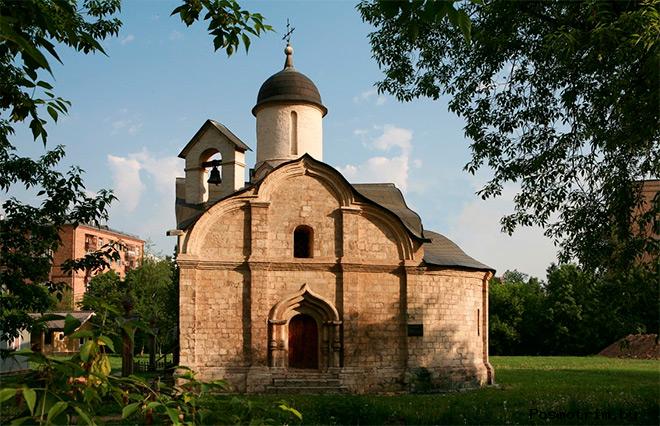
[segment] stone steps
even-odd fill
[[[332,394],[345,393],[348,391],[347,387],[342,385],[338,375],[339,374],[314,372],[291,372],[272,377],[272,383],[266,387],[266,392],[270,393],[293,394]]]
[[[278,386],[270,385],[266,387],[266,393],[277,394],[339,394],[348,393],[348,388],[344,386]]]

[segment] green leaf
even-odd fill
[[[37,85],[38,86],[48,90],[52,90],[54,89],[53,86],[48,83],[44,81],[39,81],[36,83]]]
[[[34,409],[36,402],[36,392],[32,389],[28,387],[24,387],[22,388],[24,399],[25,399],[31,414],[33,415],[34,413]]]
[[[471,26],[472,24],[470,18],[464,10],[459,10],[457,17],[458,25],[467,41],[469,42],[471,39]]]
[[[175,409],[171,408],[167,408],[166,411],[170,419],[174,425],[180,425],[181,423],[178,416],[178,413]]]
[[[11,31],[8,27],[3,27],[3,37],[7,40],[14,42],[20,49],[22,54],[26,55],[34,61],[38,66],[47,70],[51,73],[51,70],[48,62],[44,55],[29,41],[23,37]]]
[[[34,419],[30,416],[26,416],[21,418],[15,419],[11,421],[10,426],[18,426],[24,423],[29,420],[33,420]]]
[[[147,408],[150,409],[154,409],[159,407],[163,405],[161,402],[156,401],[152,401],[147,404]]]
[[[74,332],[74,331],[80,327],[81,323],[78,319],[74,318],[71,314],[68,314],[65,319],[64,328],[64,334],[67,336]]]
[[[113,352],[115,352],[114,345],[114,344],[111,338],[107,336],[101,335],[100,337],[99,335],[98,341],[101,342],[107,346]]]
[[[297,410],[294,408],[290,407],[285,404],[280,404],[279,407],[282,410],[286,412],[290,412],[291,413],[300,420],[302,421],[303,418],[301,413]]]
[[[79,417],[80,418],[85,421],[86,425],[96,425],[96,423],[90,418],[89,414],[79,407],[74,407],[74,408]],[[79,421],[78,424],[80,423]]]
[[[86,342],[80,350],[80,357],[82,361],[87,362],[89,361],[90,355],[92,351],[92,349],[95,344],[95,342],[90,340]]]
[[[126,405],[122,410],[122,419],[125,419],[132,415],[133,413],[137,411],[141,404],[140,402],[136,402]]]
[[[63,401],[58,401],[52,406],[48,412],[47,417],[47,419],[49,423],[53,423],[57,417],[59,415],[68,407],[68,403]]]
[[[1,389],[0,392],[0,403],[1,403],[15,396],[17,391],[16,389],[7,388],[5,389]]]
[[[53,120],[53,121],[57,122],[58,116],[58,114],[56,110],[52,106],[48,106],[47,109],[47,111]]]
[[[77,339],[84,338],[92,338],[94,337],[94,333],[90,330],[78,330],[68,336],[73,339],[79,338]]]
[[[243,33],[241,35],[242,40],[244,44],[246,53],[248,52],[250,45],[251,42],[249,37],[247,34]]]

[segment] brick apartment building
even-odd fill
[[[120,241],[125,247],[120,251],[120,260],[111,263],[111,269],[118,273],[123,279],[127,272],[140,265],[143,255],[145,241],[136,236],[117,231],[104,226],[100,227],[79,224],[76,228],[72,225],[67,225],[60,230],[61,246],[54,255],[50,279],[56,282],[65,282],[72,290],[72,298],[66,303],[70,306],[61,306],[65,309],[77,309],[76,304],[82,300],[87,285],[94,274],[90,271],[79,271],[72,274],[65,274],[60,267],[63,262],[69,259],[79,258],[90,252],[97,250],[106,244]]]

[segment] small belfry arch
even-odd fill
[[[331,302],[313,292],[307,284],[303,284],[300,290],[290,295],[273,306],[270,312],[268,322],[268,355],[270,367],[288,368],[289,323],[293,317],[300,314],[307,315],[313,318],[317,323],[319,331],[319,369],[324,370],[332,368],[339,368],[342,348],[341,333],[341,322],[338,312]]]

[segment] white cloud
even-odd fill
[[[393,149],[399,149],[399,154],[392,157],[379,156],[371,157],[361,164],[355,165],[349,164],[339,168],[342,174],[351,182],[392,182],[404,192],[408,188],[409,156],[412,146],[413,131],[402,128],[391,125],[387,125],[382,128],[383,132],[377,137],[367,142],[367,146],[376,150],[388,152]],[[368,131],[359,129],[354,131],[355,136],[367,137]]]
[[[383,134],[381,135],[372,142],[372,146],[376,149],[386,151],[388,151],[396,146],[401,149],[403,153],[408,154],[411,149],[411,144],[413,133],[411,130],[390,125],[385,125],[384,128]]]
[[[131,153],[124,157],[108,155],[108,163],[112,173],[114,191],[119,200],[118,204],[123,211],[132,212],[137,208],[146,189],[152,189],[164,195],[171,195],[171,202],[174,198],[174,186],[175,180],[181,168],[181,160],[174,156],[157,158],[150,154],[145,148],[141,152]],[[147,181],[143,181],[144,177],[148,177]]]
[[[169,38],[172,41],[182,40],[184,37],[183,33],[180,32],[176,30],[174,30],[170,33]]]
[[[348,165],[339,168],[340,172],[351,182],[360,183],[371,183],[384,182],[393,183],[404,192],[407,188],[409,164],[408,166],[408,156],[399,156],[390,158],[379,156],[370,158],[363,163],[356,166],[352,165]]]
[[[123,45],[129,44],[135,40],[135,36],[132,34],[130,34],[120,40],[120,44]]]
[[[369,102],[373,101],[377,106],[383,105],[386,101],[386,97],[382,95],[379,95],[376,89],[371,89],[362,92],[359,94],[353,97],[353,103],[360,103]]]
[[[141,165],[137,160],[129,158],[108,155],[107,158],[113,180],[113,187],[115,195],[119,198],[118,204],[122,209],[128,212],[134,211],[138,205],[145,187],[140,178],[140,173]]]
[[[552,262],[556,262],[556,249],[551,240],[543,235],[543,230],[537,227],[517,229],[512,236],[502,233],[499,219],[513,210],[513,199],[517,191],[515,186],[505,187],[500,197],[487,200],[476,199],[465,206],[450,229],[448,236],[462,248],[467,254],[496,269],[499,276],[507,270],[517,269],[545,280],[547,268]]]
[[[181,163],[182,160],[175,156],[155,158],[144,148],[141,152],[128,155],[138,161],[141,165],[144,171],[149,174],[155,185],[156,190],[164,194],[173,193],[175,178],[180,175],[182,170]]]

